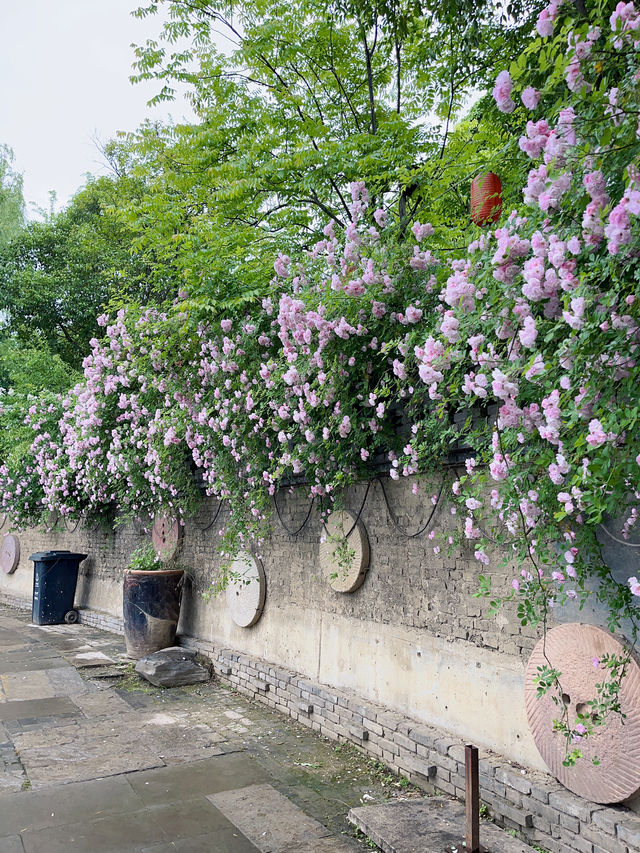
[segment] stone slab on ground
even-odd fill
[[[444,853],[456,849],[462,852],[465,832],[465,809],[463,804],[445,797],[430,797],[424,799],[361,807],[350,810],[347,818],[386,853]],[[483,849],[492,853],[534,853],[533,848],[502,830],[494,824],[483,821],[480,827],[480,842]]]
[[[153,685],[159,687],[173,687],[184,686],[208,681],[210,677],[209,671],[194,660],[195,652],[175,647],[170,647],[141,658],[135,665],[135,671]]]
[[[164,761],[146,743],[140,742],[138,727],[120,727],[108,722],[63,726],[48,729],[46,738],[41,731],[31,731],[14,735],[14,744],[34,789],[52,784],[89,780],[132,771],[147,769],[163,765]]]
[[[149,847],[140,848],[139,853],[203,853],[203,851],[209,851],[217,853],[257,853],[257,848],[236,830],[234,829],[225,833],[218,830],[214,833],[163,843],[155,844]]]
[[[6,837],[0,837],[0,853],[24,853],[24,848],[19,836],[10,836]]]
[[[72,665],[78,668],[82,668],[102,666],[109,664],[116,664],[115,660],[102,652],[95,650],[78,652],[68,658],[68,662]]]
[[[138,774],[133,774],[127,777],[129,784],[144,805],[158,805],[198,795],[213,794],[230,789],[245,788],[249,785],[266,781],[268,777],[256,762],[243,753],[229,753],[214,758],[197,761],[187,765],[168,766]]]
[[[71,699],[64,697],[49,697],[43,698],[0,702],[0,721],[4,722],[32,718],[40,718],[78,713],[78,708]]]
[[[114,851],[134,851],[144,844],[167,839],[165,832],[148,811],[136,814],[117,815],[90,822],[84,820],[63,826],[41,830],[26,829],[21,833],[21,837],[25,853],[69,853],[70,849],[76,853],[114,853]]]
[[[56,696],[55,689],[47,676],[48,669],[24,673],[11,673],[0,675],[0,682],[6,701],[19,700],[38,699]]]
[[[14,744],[34,788],[48,784],[74,782],[158,767],[167,764],[181,764],[221,754],[224,750],[218,745],[220,738],[206,725],[192,726],[173,714],[148,712],[124,718],[84,721],[71,725],[49,728],[45,738],[41,731],[26,732],[14,735]]]
[[[78,822],[80,816],[89,821],[114,815],[136,813],[144,805],[128,783],[126,774],[103,779],[95,780],[90,783],[84,782],[8,794],[0,796],[0,826],[3,832],[16,836],[27,829],[34,831],[54,828]],[[138,777],[144,777],[146,773],[140,773]]]
[[[23,673],[35,671],[66,667],[67,664],[63,657],[53,655],[49,657],[40,656],[36,659],[34,655],[22,655],[18,656],[6,655],[3,658],[0,668],[3,675],[10,674]]]
[[[207,797],[263,853],[281,853],[305,843],[308,850],[315,850],[315,842],[330,835],[329,831],[320,823],[307,815],[269,784],[259,784],[246,787],[238,790],[226,791]]]

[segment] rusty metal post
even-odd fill
[[[479,832],[479,781],[478,758],[478,749],[471,745],[466,745],[465,750],[465,802],[466,824],[466,853],[479,853],[480,849]]]

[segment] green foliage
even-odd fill
[[[0,145],[0,248],[6,246],[12,239],[16,237],[24,223],[24,202],[22,190],[23,183],[22,176],[13,171],[11,164],[14,156],[12,150],[4,145]]]
[[[139,245],[152,250],[180,280],[189,294],[187,306],[207,320],[243,307],[265,293],[277,251],[300,256],[317,241],[326,218],[343,227],[350,219],[347,184],[354,180],[364,180],[375,201],[405,225],[429,208],[431,220],[447,224],[449,247],[457,246],[468,223],[467,194],[476,169],[489,166],[506,142],[494,109],[489,123],[478,117],[453,132],[453,123],[472,88],[492,76],[504,50],[519,48],[533,8],[525,3],[513,3],[506,9],[478,0],[455,0],[446,4],[394,0],[379,5],[366,2],[245,2],[229,7],[224,3],[168,1],[140,8],[136,14],[144,18],[166,5],[168,16],[161,40],[137,48],[136,80],[156,79],[163,85],[157,99],[171,98],[176,80],[188,84],[199,124],[164,128],[148,123],[125,142],[149,191],[128,209],[133,221],[143,224]]]
[[[57,395],[65,392],[81,378],[57,354],[53,354],[44,346],[22,346],[15,338],[0,335],[0,458],[9,465],[14,461],[20,464],[25,460],[34,437],[34,430],[24,422],[28,409],[39,400],[55,400]]]
[[[13,234],[13,238],[5,247],[0,246],[0,300],[5,312],[3,322],[7,331],[25,347],[42,346],[77,370],[89,351],[89,340],[98,334],[97,317],[109,304],[117,305],[136,298],[148,303],[159,297],[150,283],[150,265],[144,255],[131,250],[136,230],[123,216],[122,209],[127,201],[141,192],[142,184],[123,175],[114,179],[104,177],[90,181],[72,200],[67,209],[43,222],[32,222]],[[172,293],[171,282],[164,282],[164,290]]]
[[[131,555],[129,561],[126,571],[160,571],[168,567],[161,561],[156,552],[152,543],[134,550]]]

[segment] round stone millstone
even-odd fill
[[[366,529],[363,523],[348,511],[342,510],[331,513],[325,523],[325,539],[320,545],[319,558],[321,567],[333,590],[342,593],[352,593],[362,585],[369,566],[370,551]]]
[[[260,618],[263,612],[266,594],[266,579],[262,565],[249,552],[240,551],[232,563],[230,570],[232,577],[227,586],[226,591],[227,607],[235,624],[241,627],[247,628],[253,626]]]
[[[182,534],[182,527],[176,517],[157,517],[154,521],[152,532],[152,541],[157,555],[163,562],[171,560],[176,554],[180,545]]]
[[[529,725],[538,750],[553,775],[573,793],[599,804],[613,804],[627,799],[640,790],[640,668],[634,659],[630,660],[620,693],[621,710],[626,716],[624,724],[619,714],[611,714],[603,726],[595,728],[594,733],[575,744],[584,754],[572,768],[561,764],[565,754],[565,740],[562,734],[553,731],[553,720],[561,717],[561,708],[553,702],[554,690],[538,698],[533,680],[539,666],[549,665],[561,672],[562,700],[569,710],[569,722],[573,728],[578,713],[587,713],[590,707],[587,703],[597,696],[596,684],[605,681],[608,671],[601,666],[595,667],[593,661],[608,654],[622,655],[624,651],[622,645],[608,632],[598,627],[570,622],[554,628],[547,633],[546,642],[539,640],[528,662],[525,678],[525,703]],[[600,761],[598,765],[593,764],[594,757]]]
[[[5,574],[12,574],[18,566],[20,558],[20,542],[17,536],[10,534],[4,534],[0,548],[0,566]]]

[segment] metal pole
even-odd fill
[[[466,853],[479,853],[480,849],[479,834],[479,782],[478,759],[478,749],[471,745],[465,745],[465,790],[466,836]]]

